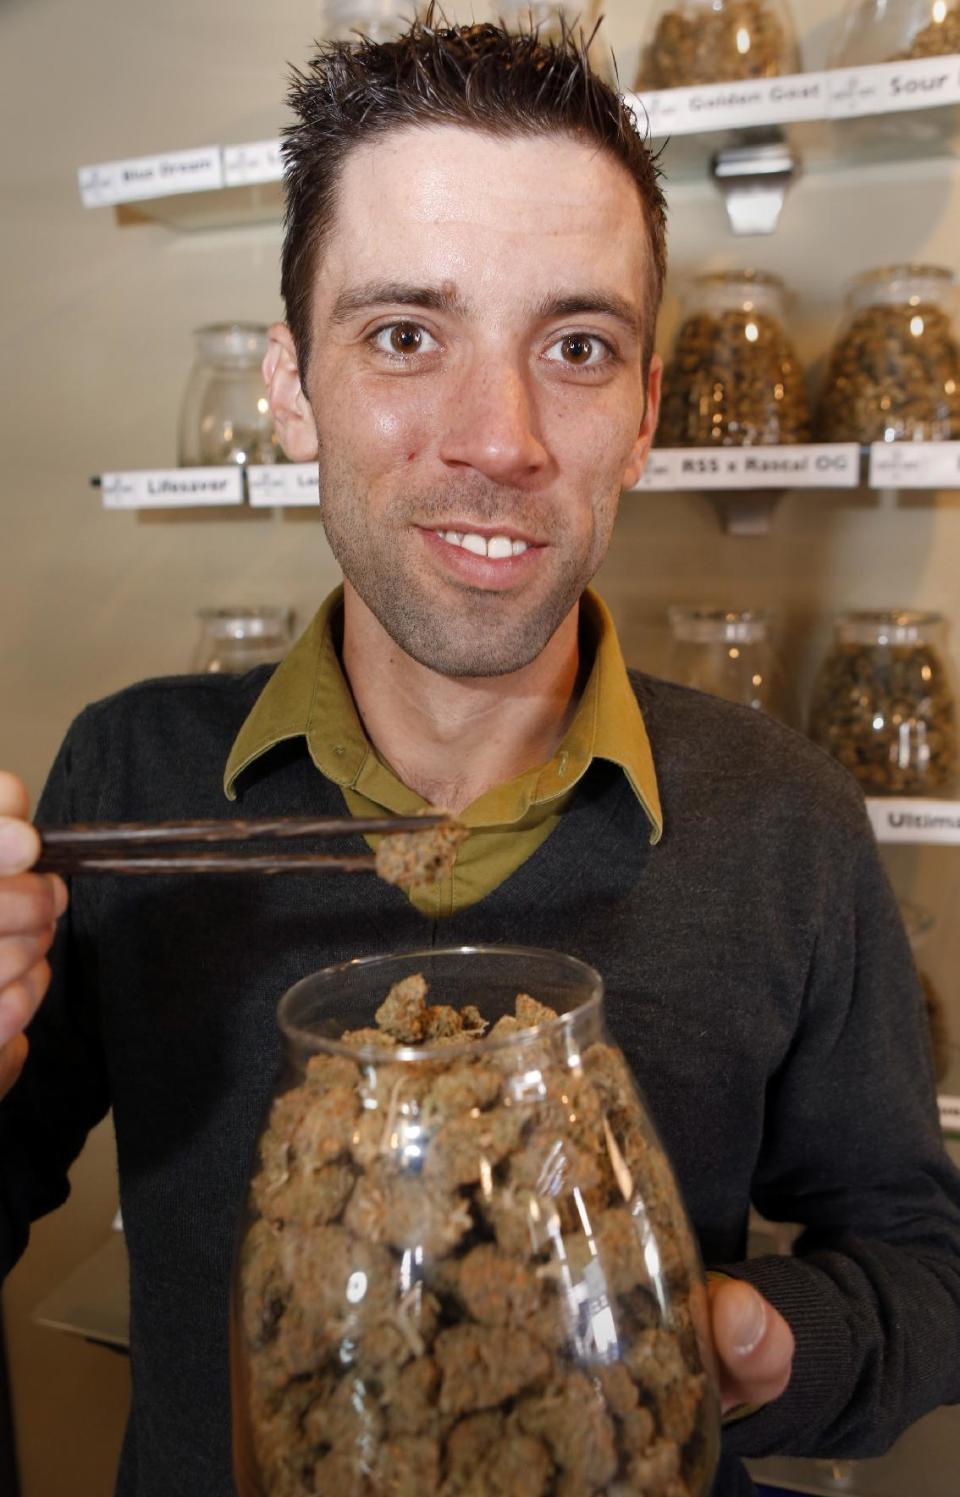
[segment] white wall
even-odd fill
[[[74,177],[79,165],[164,149],[256,139],[276,132],[286,62],[303,60],[322,24],[316,0],[164,0],[6,0],[0,7],[0,137],[4,206],[0,251],[3,462],[0,532],[3,620],[0,632],[0,763],[19,771],[36,793],[68,720],[84,703],[137,678],[184,669],[195,639],[194,609],[205,604],[283,601],[306,618],[336,576],[320,527],[311,515],[141,516],[105,514],[86,480],[104,469],[173,463],[177,411],[191,356],[190,329],[202,322],[234,318],[272,319],[278,312],[278,225],[182,236],[154,226],[118,227],[110,210],[82,211]],[[791,668],[806,681],[829,613],[846,605],[918,603],[959,615],[960,495],[944,495],[886,511],[867,498],[789,497],[777,511],[768,539],[725,537],[707,500],[694,496],[627,496],[603,582],[635,664],[660,662],[663,606],[676,598],[778,606],[789,632]],[[955,264],[960,237],[960,171],[924,165],[807,175],[792,193],[777,237],[734,242],[712,189],[683,185],[673,195],[671,243],[674,273],[747,263],[784,273],[795,291],[794,328],[803,358],[817,364],[838,318],[842,284],[855,271],[906,257]],[[78,1166],[76,1195],[64,1210],[38,1226],[30,1250],[4,1290],[26,1497],[107,1492],[125,1396],[123,1365],[108,1354],[30,1326],[34,1301],[100,1241],[108,1227],[115,1195],[109,1132],[101,1129]],[[610,31],[627,79],[633,76],[647,5],[610,0]],[[840,0],[800,0],[809,64],[821,64]],[[672,282],[664,315],[664,339],[675,325],[677,302]]]

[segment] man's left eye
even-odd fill
[[[593,335],[581,334],[569,334],[558,340],[547,351],[546,358],[552,362],[561,362],[574,368],[592,367],[604,362],[610,356],[611,350],[603,340]]]

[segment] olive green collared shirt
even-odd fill
[[[652,844],[662,835],[662,819],[653,758],[642,715],[629,680],[612,619],[600,597],[588,590],[581,601],[581,649],[590,652],[588,676],[574,716],[554,756],[547,762],[483,793],[458,815],[470,833],[458,849],[454,867],[435,884],[412,889],[408,894],[416,908],[432,919],[452,915],[482,899],[517,869],[549,835],[595,757],[620,765],[650,822]],[[321,606],[310,625],[271,677],[235,739],[225,769],[224,790],[230,800],[236,797],[236,782],[242,771],[280,742],[304,736],[315,767],[339,786],[353,816],[410,815],[428,809],[428,803],[399,779],[368,740],[339,659],[344,592],[339,587]]]

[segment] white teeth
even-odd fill
[[[498,560],[507,559],[524,553],[528,548],[528,543],[518,539],[512,540],[506,536],[495,536],[488,539],[474,533],[462,533],[441,530],[436,532],[440,536],[448,543],[463,548],[476,555]]]

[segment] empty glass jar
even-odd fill
[[[772,639],[772,616],[761,610],[727,610],[702,606],[675,606],[667,610],[672,634],[667,670],[669,678],[727,700],[769,712],[782,705],[783,682]]]
[[[258,1143],[236,1265],[232,1333],[235,1480],[239,1497],[300,1491],[435,1494],[441,1492],[647,1492],[675,1490],[706,1497],[716,1457],[717,1418],[701,1265],[673,1178],[625,1063],[603,1028],[601,979],[590,967],[551,951],[475,949],[436,950],[347,962],[298,982],[279,1004],[285,1065]]]
[[[825,441],[889,442],[908,440],[955,440],[960,438],[960,348],[954,335],[952,321],[956,279],[952,271],[939,267],[904,265],[876,269],[855,279],[848,290],[845,324],[832,353],[820,400],[819,427]]]
[[[957,768],[956,708],[946,663],[945,622],[941,614],[894,610],[845,612],[836,620],[834,642],[822,666],[813,691],[810,735],[853,773],[868,794],[932,794],[952,784]]]
[[[688,286],[682,323],[664,377],[664,390],[658,440],[664,446],[720,446],[808,442],[810,438],[810,414],[803,373],[785,327],[786,286],[778,277],[754,271],[733,271],[699,276]]]
[[[636,85],[637,89],[658,89],[748,80],[798,72],[801,65],[790,11],[784,0],[659,0],[641,59]]]
[[[224,323],[197,328],[194,333],[196,354],[181,407],[178,463],[183,466],[242,464],[271,464],[283,460],[283,452],[275,435],[260,366],[268,346],[267,327],[258,324]]]
[[[208,673],[242,673],[256,665],[278,661],[284,656],[293,641],[293,612],[285,607],[261,606],[246,608],[205,608],[197,611],[201,626],[200,635],[191,665],[192,671]]]

